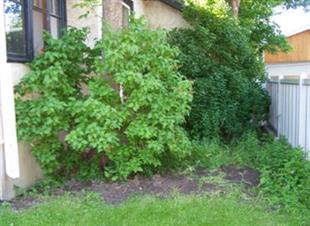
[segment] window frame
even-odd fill
[[[7,50],[7,61],[9,62],[24,63],[32,61],[35,55],[34,53],[33,38],[33,5],[33,1],[31,0],[24,0],[23,3],[24,24],[25,34],[25,51],[26,49],[25,55],[10,53]],[[65,28],[67,27],[66,1],[67,0],[56,0],[60,3],[59,6],[60,15],[57,17],[59,18],[60,34],[58,35],[62,36]],[[52,13],[51,10],[51,0],[47,0],[47,7],[46,12],[47,12],[46,16],[47,22],[47,31],[50,32],[50,26]]]
[[[135,12],[134,11],[134,4],[132,0],[123,0],[122,3],[124,5],[129,8],[131,13]]]
[[[9,53],[7,49],[7,61],[10,62],[25,62],[30,61],[33,57],[33,53],[32,42],[33,38],[32,27],[32,14],[28,14],[32,9],[32,0],[30,1],[24,0],[22,6],[23,6],[22,11],[23,9],[24,23],[25,41],[25,54],[23,55],[10,52]]]
[[[122,3],[122,9],[123,11],[123,7],[127,8],[127,9],[129,13],[128,17],[129,16],[130,17],[134,12],[134,5],[132,0],[123,0]],[[129,20],[128,22],[128,26],[124,26],[123,20],[125,19],[123,17],[122,19],[122,28],[128,27],[129,25]],[[121,15],[123,16],[123,14]]]
[[[62,36],[65,28],[67,27],[67,22],[66,5],[66,0],[57,0],[59,4],[59,15],[54,15],[52,11],[51,13],[51,0],[49,0],[47,6],[47,12],[48,12],[47,16],[48,28],[48,32],[51,32],[51,17],[57,18],[60,21],[58,21],[60,28],[60,34],[58,35]]]

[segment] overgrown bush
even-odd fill
[[[234,153],[238,156],[240,163],[252,166],[258,169],[261,173],[260,189],[263,194],[267,198],[273,203],[284,205],[288,208],[292,208],[301,209],[306,208],[310,209],[310,163],[306,158],[304,150],[298,148],[294,148],[283,138],[277,140],[270,137],[266,137],[260,140],[252,133],[251,133],[244,136],[243,138],[234,149]]]
[[[29,64],[30,71],[15,88],[16,97],[17,130],[19,140],[25,141],[30,144],[34,155],[43,169],[46,175],[58,175],[74,167],[71,161],[66,161],[72,158],[80,158],[77,154],[60,139],[60,135],[64,134],[72,130],[73,120],[70,105],[72,98],[78,99],[82,99],[83,95],[81,91],[81,86],[88,78],[90,64],[88,62],[91,57],[91,50],[84,44],[87,32],[85,30],[69,29],[61,39],[56,40],[45,33],[45,45],[44,52],[39,54],[32,63]]]
[[[310,163],[306,158],[305,151],[299,148],[293,148],[284,138],[276,139],[268,135],[259,137],[255,132],[248,132],[241,138],[235,140],[228,145],[215,140],[201,140],[193,142],[192,155],[185,163],[189,169],[200,168],[219,169],[221,166],[230,165],[242,167],[245,166],[257,169],[260,173],[260,182],[258,190],[258,197],[260,197],[274,206],[284,207],[288,210],[293,211],[304,211],[309,213],[310,207]]]
[[[222,1],[218,1],[221,3],[215,3],[209,7],[203,7],[191,5],[185,8],[183,15],[186,20],[190,23],[191,28],[185,29],[176,29],[170,33],[170,42],[181,49],[180,59],[181,65],[180,72],[189,78],[194,80],[194,97],[192,102],[190,115],[187,119],[186,127],[193,137],[205,137],[210,138],[219,137],[225,140],[230,140],[236,137],[240,137],[248,128],[257,129],[264,118],[268,109],[268,96],[261,86],[265,76],[263,63],[260,56],[257,55],[244,31],[238,24],[236,19],[230,15],[230,10],[225,4],[221,5]]]
[[[84,44],[86,33],[75,29],[69,30],[65,36],[57,41],[48,36],[46,40],[47,46],[43,54],[39,55],[30,65],[31,72],[25,76],[16,90],[19,95],[16,102],[18,131],[19,138],[32,144],[32,150],[47,175],[55,176],[62,174],[69,175],[73,174],[84,177],[98,177],[103,174],[106,178],[119,179],[124,179],[137,172],[151,172],[172,160],[177,161],[188,155],[190,143],[180,124],[184,123],[184,117],[188,112],[191,99],[191,83],[183,78],[178,72],[177,49],[167,44],[165,31],[151,30],[147,28],[144,22],[133,20],[129,29],[115,32],[105,32],[104,40],[99,40],[92,51]]]

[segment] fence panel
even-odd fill
[[[269,93],[271,100],[270,110],[269,115],[269,123],[276,132],[278,136],[282,136],[286,137],[291,144],[295,147],[300,146],[307,152],[308,158],[310,158],[310,79],[303,79],[301,78],[297,80],[289,79],[291,80],[279,78],[277,79],[268,81],[267,85],[267,89]]]
[[[267,84],[267,89],[270,95],[271,99],[269,119],[269,121],[275,131],[279,130],[278,129],[278,120],[277,122],[278,114],[278,104],[279,86],[277,81],[269,81]]]

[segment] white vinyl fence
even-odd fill
[[[301,76],[297,79],[282,79],[281,77],[273,78],[267,82],[267,89],[271,98],[271,103],[269,117],[269,122],[277,134],[277,136],[285,136],[291,144],[295,147],[299,146],[304,148],[307,153],[309,160],[310,158],[310,79],[305,79]]]

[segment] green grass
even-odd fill
[[[35,207],[19,212],[13,211],[8,207],[0,207],[0,225],[3,226],[42,226],[55,225],[93,226],[97,225],[116,226],[176,226],[180,225],[193,226],[244,226],[254,226],[258,225],[267,226],[274,226],[303,225],[310,225],[310,221],[304,222],[305,219],[297,215],[287,214],[282,214],[267,210],[259,205],[252,202],[241,202],[229,197],[224,198],[222,197],[178,196],[174,198],[162,200],[150,197],[141,197],[133,199],[121,205],[114,207],[103,203],[96,194],[91,193],[79,198],[68,195],[57,198],[48,198],[49,200]]]

